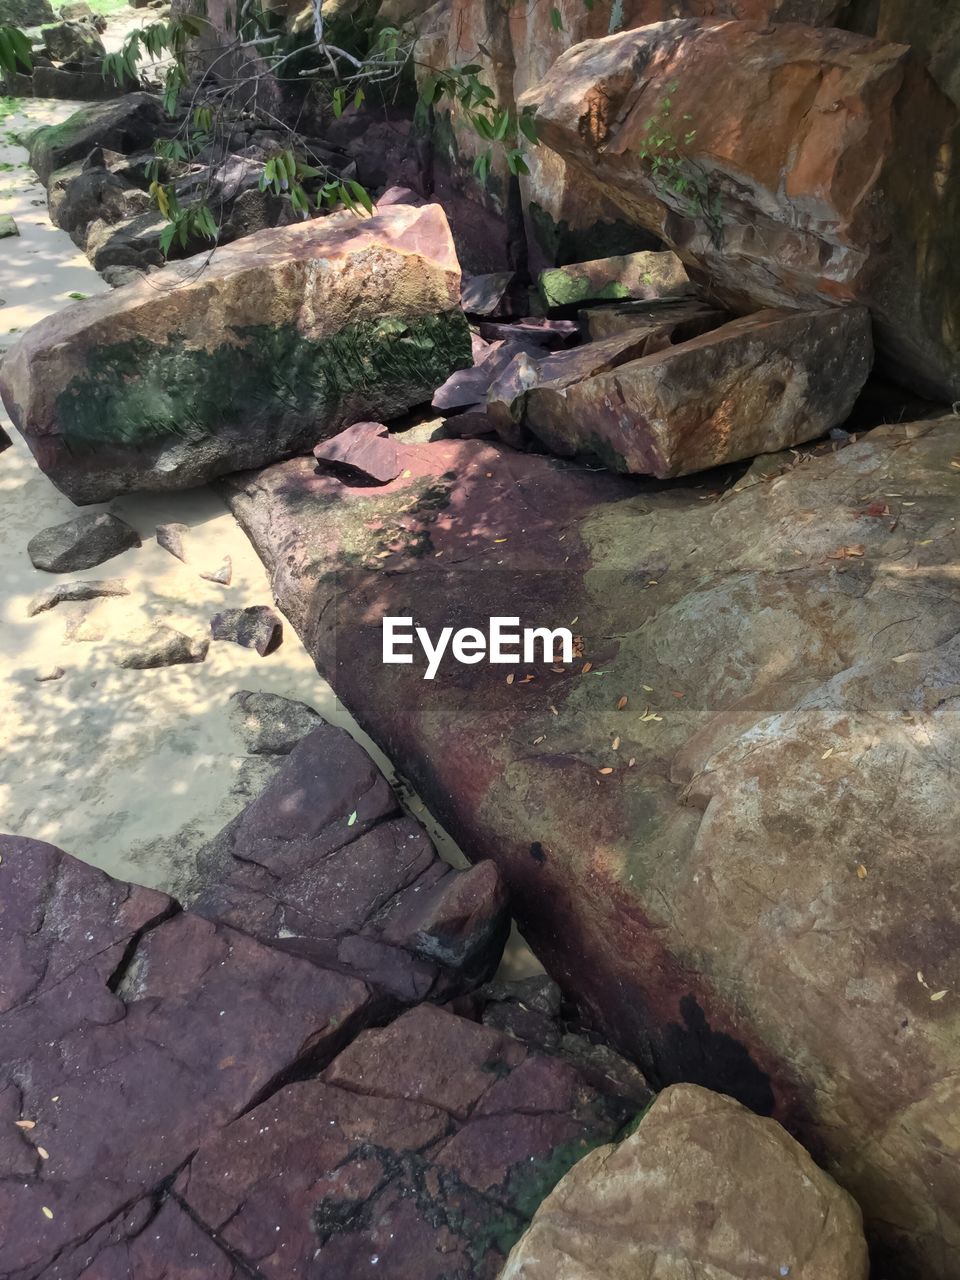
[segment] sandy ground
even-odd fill
[[[4,415],[14,446],[0,455],[0,712],[0,830],[50,841],[115,875],[175,892],[189,875],[197,849],[237,813],[264,782],[273,763],[247,754],[230,713],[230,696],[240,690],[266,691],[302,701],[353,733],[391,777],[391,766],[350,717],[316,669],[289,622],[281,646],[266,658],[227,642],[212,643],[205,663],[144,671],[120,669],[113,660],[114,649],[127,637],[160,620],[190,635],[204,636],[217,609],[273,602],[265,569],[221,500],[208,488],[175,495],[131,495],[92,510],[109,509],[137,528],[144,545],[70,579],[123,578],[129,596],[62,605],[31,618],[27,609],[32,597],[62,578],[33,569],[25,549],[32,534],[80,513],[43,475]],[[70,293],[90,295],[107,288],[83,255],[47,218],[44,193],[11,134],[65,118],[78,104],[26,101],[0,125],[0,161],[14,168],[2,171],[0,213],[13,213],[21,236],[0,241],[0,352],[15,341],[18,332],[63,306],[76,305]],[[156,525],[172,520],[189,526],[189,562],[181,563],[155,542]],[[465,865],[461,854],[414,796],[410,803],[451,863]],[[503,971],[512,977],[538,971],[540,965],[515,936]],[[218,567],[227,555],[233,560],[233,583],[224,588],[200,578],[199,571]],[[65,673],[57,680],[37,680],[57,667]]]

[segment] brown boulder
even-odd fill
[[[536,110],[541,139],[616,203],[629,219],[657,234],[733,308],[859,302],[871,308],[879,348],[887,367],[921,393],[954,400],[960,393],[960,287],[951,230],[960,219],[960,159],[956,155],[957,110],[906,48],[835,31],[788,24],[678,20],[583,43],[565,53],[519,103]]]
[[[383,489],[351,487],[297,460],[231,482],[231,505],[269,566],[279,602],[345,703],[409,777],[467,854],[497,860],[525,935],[563,989],[659,1085],[688,1079],[781,1118],[862,1206],[871,1239],[891,1275],[955,1280],[960,1198],[955,1066],[960,1037],[960,954],[952,944],[960,906],[954,871],[960,760],[960,595],[957,584],[960,431],[953,418],[877,429],[849,447],[760,458],[744,474],[663,485],[471,440],[401,445],[404,473]],[[490,616],[518,615],[526,626],[577,625],[584,658],[553,668],[444,664],[426,686],[423,665],[384,666],[380,617],[410,615],[434,637],[445,624],[488,626]]]
[[[775,1121],[756,1116],[731,1099],[693,1085],[675,1085],[659,1095],[634,1132],[618,1145],[598,1148],[576,1164],[541,1205],[527,1231],[515,1247],[499,1280],[753,1280],[760,1275],[794,1280],[866,1280],[869,1267],[860,1211],[854,1202]]]
[[[515,439],[518,429],[529,431],[550,450],[566,457],[590,452],[616,470],[667,478],[688,474],[809,441],[846,420],[873,363],[869,313],[859,307],[808,312],[765,311],[638,359],[617,360],[609,371],[590,372],[572,379],[566,366],[576,356],[582,363],[592,349],[625,342],[623,335],[545,360],[536,368],[536,381],[521,379],[523,390],[509,405],[509,427],[503,438]]]
[[[77,503],[98,501],[132,489],[174,489],[195,485],[222,473],[263,463],[307,448],[353,421],[393,416],[424,400],[453,370],[471,363],[469,331],[459,306],[460,272],[445,216],[436,204],[417,209],[397,205],[367,220],[340,214],[257,233],[207,256],[167,267],[160,277],[119,288],[51,316],[29,329],[3,359],[0,382],[4,402],[39,463],[61,489]]]

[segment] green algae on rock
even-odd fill
[[[370,220],[341,215],[259,233],[226,248],[167,267],[163,274],[90,300],[35,325],[11,350],[0,372],[0,393],[44,472],[76,503],[98,502],[130,490],[176,490],[303,451],[358,419],[387,420],[423,401],[455,370],[471,364],[470,332],[459,306],[460,272],[447,222],[438,205],[415,208],[395,205]]]

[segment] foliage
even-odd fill
[[[29,38],[17,28],[9,25],[0,25],[0,72],[11,77],[21,70],[28,73],[32,70],[31,44]]]
[[[698,132],[692,127],[693,117],[689,112],[682,115],[683,132],[679,139],[674,135],[672,121],[673,97],[679,85],[675,82],[669,85],[656,114],[647,119],[644,126],[645,132],[640,141],[639,157],[646,164],[655,187],[666,203],[676,207],[688,216],[703,219],[715,240],[722,224],[719,194],[713,190],[710,176],[703,167],[691,158],[690,150]]]
[[[457,109],[458,119],[466,123],[481,140],[504,147],[509,172],[515,176],[530,173],[524,157],[523,142],[538,143],[534,112],[527,107],[520,113],[495,105],[495,91],[480,79],[482,68],[479,64],[467,64],[435,72],[425,80],[421,96],[421,114],[446,99]],[[474,173],[481,182],[485,182],[491,167],[493,151],[492,145],[477,156],[474,165]]]

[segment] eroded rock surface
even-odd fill
[[[94,567],[126,551],[141,546],[140,537],[134,528],[121,519],[108,512],[87,514],[41,531],[30,539],[26,550],[34,567],[52,573],[72,572]]]
[[[960,760],[960,595],[957,588],[960,432],[950,419],[878,429],[853,445],[803,461],[791,454],[761,460],[740,476],[705,476],[692,488],[638,482],[470,440],[401,446],[404,475],[381,489],[351,487],[299,460],[232,482],[232,506],[271,569],[277,598],[348,707],[406,772],[459,844],[475,857],[494,857],[509,886],[523,930],[553,975],[658,1084],[686,1079],[718,1089],[785,1120],[863,1206],[869,1232],[892,1272],[953,1279],[959,1234],[955,1066],[960,1018],[950,992],[960,988],[953,861],[959,811],[954,776]],[[443,664],[427,695],[422,664],[384,666],[380,617],[411,615],[435,637],[444,625],[487,627],[489,617],[517,615],[525,626],[576,625],[584,655],[570,668]]]
[[[860,1211],[854,1202],[775,1121],[753,1115],[734,1100],[692,1085],[677,1085],[662,1091],[631,1136],[618,1145],[596,1149],[575,1166],[543,1202],[530,1227],[511,1254],[500,1280],[749,1280],[762,1275],[803,1280],[866,1280],[869,1268]]]
[[[41,467],[69,497],[83,504],[132,489],[169,489],[192,486],[225,472],[285,457],[358,420],[391,417],[424,400],[453,370],[471,363],[469,331],[459,305],[460,272],[445,216],[436,204],[416,209],[397,205],[363,221],[348,214],[267,230],[220,249],[208,263],[168,266],[160,277],[102,294],[47,318],[29,329],[3,360],[0,383],[5,404]]]

